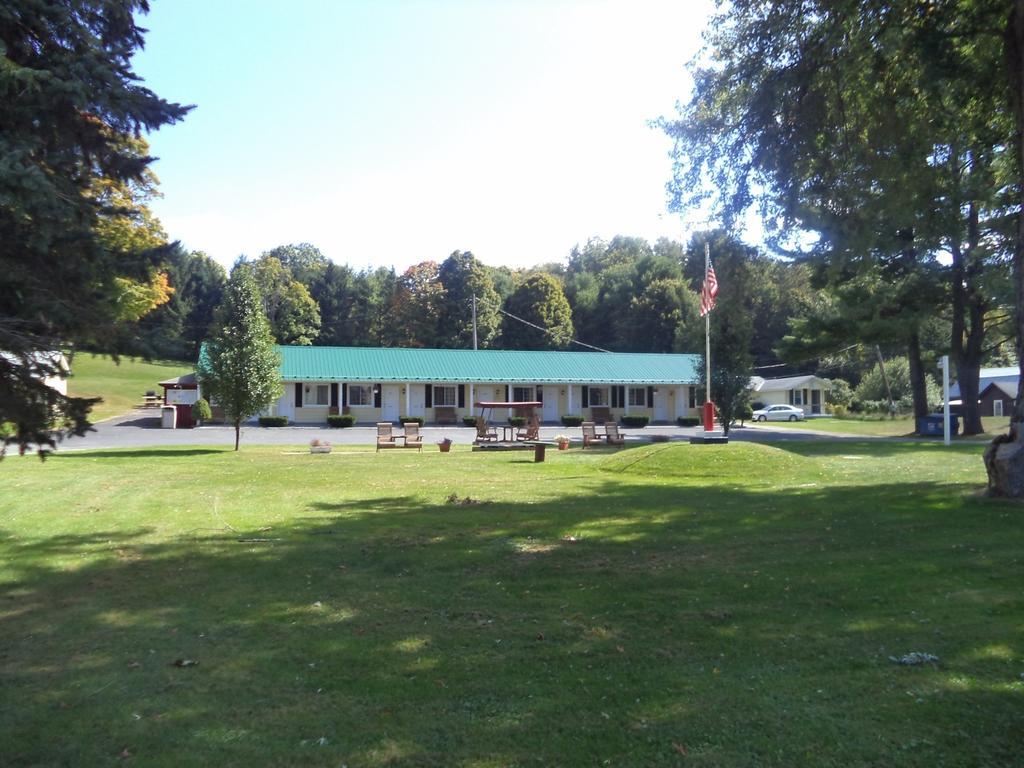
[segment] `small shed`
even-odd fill
[[[164,405],[192,405],[198,398],[198,384],[195,372],[159,382],[164,391],[163,401]]]
[[[784,378],[766,379],[756,376],[751,379],[752,400],[764,405],[787,404],[801,407],[807,414],[821,414],[826,400],[826,394],[831,388],[831,381],[812,375],[804,375]]]

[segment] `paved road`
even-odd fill
[[[159,416],[152,410],[142,409],[95,425],[95,431],[82,438],[70,438],[60,445],[59,450],[104,449],[192,445],[215,445],[234,446],[234,429],[228,426],[212,425],[189,429],[160,429]],[[344,429],[331,429],[319,426],[293,426],[276,428],[243,425],[241,439],[244,445],[304,445],[314,439],[327,440],[337,445],[348,444],[374,445],[376,431],[374,427],[363,426]],[[841,435],[808,429],[795,429],[759,424],[735,428],[729,433],[732,440],[769,440],[872,439],[854,435]],[[700,428],[669,426],[649,426],[642,429],[621,429],[629,442],[638,442],[654,435],[666,435],[672,440],[688,440]],[[427,426],[422,429],[425,444],[429,445],[447,437],[457,444],[471,444],[475,437],[475,429],[461,426]],[[577,443],[580,439],[580,429],[557,426],[542,426],[541,439],[550,440],[559,434],[566,434]]]

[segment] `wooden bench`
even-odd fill
[[[600,425],[612,420],[610,410],[610,408],[606,406],[591,406],[590,408],[592,421]]]
[[[452,406],[435,406],[434,411],[434,419],[436,424],[457,424],[456,408]]]

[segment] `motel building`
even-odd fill
[[[597,421],[615,420],[627,415],[647,415],[652,422],[670,423],[681,417],[699,417],[698,368],[700,359],[697,355],[671,354],[392,348],[364,348],[304,346],[279,346],[283,394],[265,415],[284,416],[293,424],[322,424],[332,414],[353,414],[357,423],[396,422],[407,416],[422,417],[426,423],[461,423],[464,417],[475,416],[473,404],[480,401],[541,402],[540,416],[543,422],[556,423],[566,414]],[[493,415],[500,419],[506,414],[500,410]]]

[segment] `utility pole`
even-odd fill
[[[476,297],[474,292],[472,299],[472,314],[473,336],[473,349],[478,350],[477,325],[477,320]]]

